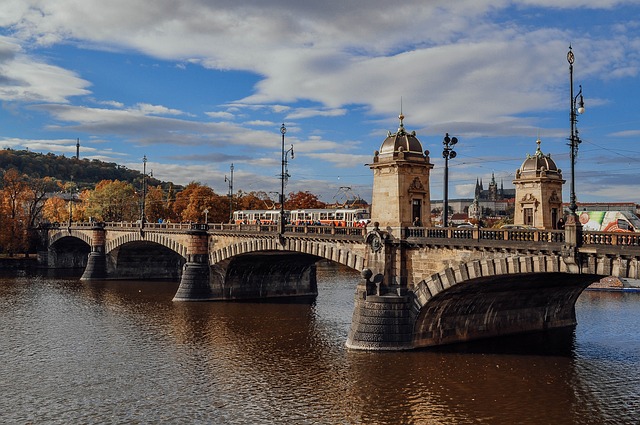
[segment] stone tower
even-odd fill
[[[558,220],[562,215],[562,186],[565,181],[562,177],[562,172],[556,165],[549,154],[543,154],[540,147],[541,142],[538,138],[536,153],[532,156],[527,153],[527,158],[516,172],[514,183],[516,191],[514,224],[519,225],[531,226],[543,229],[554,229]]]
[[[398,130],[395,134],[389,132],[380,149],[374,153],[373,163],[367,164],[373,171],[373,190],[371,212],[371,222],[379,222],[381,229],[389,227],[393,228],[413,225],[415,218],[419,219],[422,226],[430,226],[430,215],[431,209],[429,180],[430,170],[434,167],[430,162],[428,151],[422,151],[422,145],[416,137],[415,130],[409,133],[405,130],[403,122],[405,116],[399,115],[400,123]]]

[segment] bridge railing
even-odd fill
[[[453,240],[504,241],[554,243],[562,243],[566,240],[564,230],[526,229],[459,228],[423,227],[405,227],[402,234],[404,238],[421,239]],[[201,223],[162,223],[144,222],[144,230],[184,231],[189,230],[205,230],[239,232],[248,231],[266,233],[276,233],[280,230],[278,225],[260,225]],[[623,246],[640,247],[640,233],[624,232],[614,232],[582,231],[582,245]],[[366,236],[367,232],[367,227],[351,227],[300,225],[286,225],[285,233],[313,235],[338,235],[352,237]],[[70,225],[75,228],[90,227],[101,225],[109,228],[127,230],[140,229],[140,222],[108,222],[104,223],[88,222],[74,222]],[[64,227],[66,223],[45,223],[41,227],[53,228]]]
[[[582,237],[582,245],[595,245],[618,246],[633,246],[637,247],[640,246],[640,233],[614,232],[583,232]]]
[[[564,242],[564,231],[560,230],[526,229],[507,229],[475,228],[444,228],[406,227],[404,234],[405,238],[455,239],[478,240],[505,241],[534,242]]]

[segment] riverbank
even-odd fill
[[[37,255],[33,254],[20,254],[12,257],[5,255],[0,255],[0,269],[7,269],[11,270],[37,267],[38,263],[37,259]]]
[[[597,282],[593,283],[586,290],[605,291],[617,291],[636,292],[640,292],[640,280],[634,279],[620,279],[616,277],[610,276],[611,277],[606,277]]]

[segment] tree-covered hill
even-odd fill
[[[50,153],[45,154],[23,150],[0,149],[0,170],[5,171],[14,168],[22,174],[35,178],[51,177],[64,182],[72,180],[80,188],[92,188],[97,183],[103,180],[116,180],[125,181],[136,185],[142,181],[142,173],[136,170],[132,170],[117,164],[95,160],[70,158]],[[150,187],[160,185],[164,188],[171,186],[172,182],[164,182],[148,176],[147,183]]]

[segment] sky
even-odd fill
[[[434,165],[430,180],[432,199],[442,199],[444,186],[443,136],[457,136],[456,158],[449,161],[449,198],[472,198],[478,178],[486,189],[492,176],[507,189],[527,155],[536,153],[536,139],[564,173],[563,201],[568,202],[571,173],[569,150],[571,98],[567,53],[572,46],[574,96],[582,85],[586,111],[576,122],[581,142],[574,168],[577,202],[640,202],[640,79],[640,0],[406,0],[400,3],[381,0],[3,0],[0,7],[0,147],[74,156],[79,138],[81,158],[99,159],[142,171],[144,155],[147,159],[146,170],[158,179],[184,185],[195,180],[226,196],[233,163],[233,191],[279,193],[282,158],[281,125],[286,125],[285,151],[293,145],[293,158],[288,154],[288,179],[285,192],[310,191],[327,203],[355,197],[371,200],[373,177],[368,165],[390,131],[396,133],[402,111],[405,129],[415,132]]]

